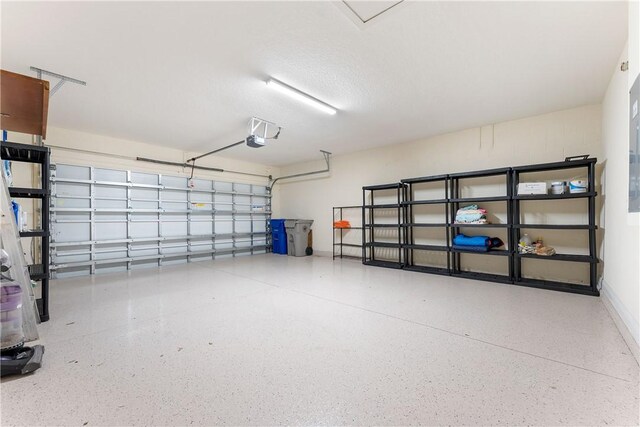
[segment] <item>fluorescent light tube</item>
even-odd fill
[[[266,83],[268,87],[270,87],[297,100],[314,107],[324,112],[333,115],[337,113],[337,109],[311,96],[292,87],[272,78],[270,78]]]

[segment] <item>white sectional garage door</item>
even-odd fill
[[[270,241],[267,234],[271,211],[271,197],[267,186],[261,185],[195,179],[191,189],[188,178],[118,170],[58,164],[52,167],[51,250],[52,270],[55,277],[90,274],[177,263],[248,254],[264,253],[269,249]]]

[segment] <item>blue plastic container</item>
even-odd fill
[[[271,219],[272,245],[272,249],[273,253],[282,254],[287,255],[287,239],[284,219]]]

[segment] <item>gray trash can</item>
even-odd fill
[[[306,251],[309,232],[313,223],[313,220],[296,219],[285,219],[285,227],[287,234],[287,254],[290,256],[294,256],[299,257],[306,256]]]

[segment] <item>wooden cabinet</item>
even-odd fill
[[[49,82],[31,77],[3,70],[0,70],[0,98],[1,102],[0,129],[41,136],[46,139],[49,93]]]

